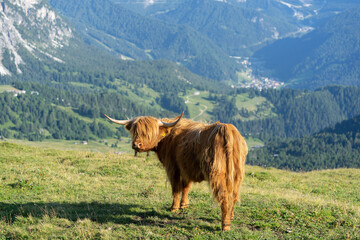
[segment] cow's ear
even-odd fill
[[[165,127],[160,127],[159,130],[160,136],[164,137],[169,134],[170,130],[169,128]]]
[[[132,126],[132,122],[130,122],[126,124],[125,127],[129,132]]]

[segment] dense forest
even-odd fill
[[[309,171],[319,169],[346,168],[360,168],[360,115],[352,119],[344,121],[332,127],[313,135],[291,140],[277,139],[268,142],[265,147],[251,151],[247,161],[250,164],[287,169],[297,171]]]
[[[235,124],[243,132],[245,136],[251,136],[259,138],[265,141],[270,140],[274,137],[288,138],[301,137],[305,135],[310,135],[318,132],[325,128],[333,126],[337,123],[356,116],[360,114],[360,89],[356,87],[331,86],[312,91],[304,91],[289,89],[286,88],[281,90],[270,89],[261,91],[253,89],[248,90],[240,89],[231,96],[218,98],[219,106],[213,109],[213,120],[220,120],[224,122],[229,122]],[[247,117],[250,113],[236,107],[234,100],[236,94],[248,91],[250,97],[254,97],[258,96],[265,97],[272,105],[272,110],[274,116],[243,121],[235,117],[239,114]]]
[[[76,117],[64,110],[51,104],[43,98],[40,97],[36,94],[22,94],[16,98],[10,93],[4,93],[0,95],[0,135],[6,138],[25,138],[31,140],[42,140],[46,138],[64,139],[68,140],[73,139],[86,140],[90,139],[94,135],[101,138],[108,137],[113,135],[112,131],[101,123],[98,123],[95,119],[92,123],[88,123]]]
[[[66,139],[81,139],[79,140],[127,135],[122,127],[116,131],[103,124],[100,120],[104,113],[108,114],[116,118],[125,119],[130,116],[147,115],[151,115],[160,116],[164,115],[168,116],[171,113],[164,111],[160,111],[156,108],[152,108],[129,98],[126,92],[104,91],[99,92],[91,91],[85,88],[71,86],[67,86],[72,90],[67,90],[56,88],[57,85],[49,86],[33,83],[16,82],[14,86],[20,89],[26,89],[26,93],[15,96],[11,93],[4,92],[0,94],[0,135],[7,137],[23,138],[31,140],[41,140],[45,138]]]

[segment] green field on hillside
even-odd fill
[[[241,111],[241,109],[246,109],[248,112],[248,116],[244,116],[238,115],[237,117],[240,119],[245,121],[266,118],[276,116],[276,114],[272,111],[273,105],[264,97],[259,96],[255,97],[251,97],[250,98],[249,93],[245,93],[241,94],[236,95],[236,104],[237,108]]]
[[[144,154],[136,158],[129,154],[99,153],[80,151],[66,151],[26,146],[1,141],[0,146],[0,239],[180,239],[356,239],[360,239],[360,187],[358,183],[360,176],[360,169],[345,169],[297,173],[251,166],[247,166],[246,177],[242,189],[242,202],[237,204],[231,232],[221,233],[220,208],[210,195],[207,183],[194,184],[190,193],[190,205],[188,209],[173,213],[168,210],[171,204],[171,188],[166,179],[166,175],[159,161],[152,155],[146,159]]]
[[[193,91],[189,91],[184,95],[180,95],[180,96],[188,107],[190,115],[190,118],[196,121],[207,122],[211,122],[211,113],[216,103],[217,102],[211,101],[209,99],[209,92],[207,91],[199,91],[195,89],[191,90]]]
[[[0,85],[0,93],[4,92],[8,90],[19,90],[9,85]]]
[[[6,141],[17,144],[35,147],[39,147],[47,149],[65,150],[84,151],[92,152],[111,153],[117,152],[132,153],[133,151],[131,148],[131,139],[126,137],[122,137],[121,139],[111,139],[91,140],[87,141],[73,140],[66,140],[48,139],[41,141],[31,141],[16,139],[6,139]]]
[[[218,103],[215,101],[209,99],[210,92],[206,91],[200,91],[193,89],[192,91],[188,91],[185,95],[181,94],[180,93],[180,97],[184,100],[187,105],[189,109],[190,114],[190,118],[191,118],[197,121],[210,122],[212,117],[212,112],[214,108]],[[236,94],[236,105],[239,110],[246,109],[249,113],[247,117],[239,115],[236,117],[244,121],[249,120],[260,119],[275,116],[277,115],[272,111],[273,105],[263,97],[250,97],[248,93]]]

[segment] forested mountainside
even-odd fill
[[[218,83],[206,80],[172,63],[161,61],[151,61],[149,62],[122,62],[115,68],[109,67],[107,72],[103,71],[87,71],[82,68],[73,67],[62,65],[48,65],[42,64],[36,65],[40,71],[20,74],[12,77],[0,77],[3,83],[9,83],[15,79],[19,80],[13,84],[15,88],[26,91],[26,93],[13,97],[13,93],[4,92],[0,94],[4,110],[0,112],[2,134],[6,137],[11,137],[33,139],[41,139],[47,137],[63,139],[88,139],[92,137],[114,136],[115,131],[110,132],[104,127],[104,133],[95,132],[87,122],[94,123],[100,119],[104,113],[120,119],[142,115],[147,115],[169,117],[185,110],[185,115],[188,116],[188,110],[184,100],[179,98],[178,94],[194,88],[213,91],[220,94],[228,91],[226,87],[218,90]],[[76,126],[81,124],[82,134],[77,134],[66,126],[76,120]],[[42,130],[51,128],[50,135],[44,135]],[[46,119],[56,119],[61,125],[54,127],[57,123]],[[28,78],[36,79],[35,83],[26,79]],[[36,107],[40,109],[33,112]],[[34,95],[30,92],[39,93]],[[60,130],[62,134],[58,135]]]
[[[287,82],[292,86],[300,88],[313,89],[330,84],[356,85],[360,86],[360,56],[360,7],[357,7],[339,14],[324,23],[312,32],[307,34],[300,38],[288,38],[280,40],[260,50],[254,54],[253,58],[264,62],[264,66],[271,71],[273,75]]]
[[[119,5],[113,3],[109,0],[72,1],[64,0],[49,0],[49,3],[78,26],[78,30],[84,35],[86,39],[94,44],[107,46],[105,48],[116,55],[120,56],[124,59],[166,59],[180,63],[195,73],[214,79],[219,80],[235,79],[237,70],[242,68],[237,64],[215,44],[206,37],[191,28],[184,25],[175,25],[163,22],[154,18],[146,17],[123,8]]]
[[[125,133],[101,124],[101,117],[104,112],[116,118],[125,118],[143,115],[164,116],[169,117],[184,110],[187,117],[189,112],[183,100],[178,97],[177,93],[195,88],[201,90],[212,90],[220,93],[228,91],[226,85],[220,88],[217,82],[196,75],[175,63],[164,61],[122,61],[85,43],[79,35],[44,2],[30,2],[25,0],[20,2],[6,1],[2,3],[1,21],[9,24],[3,30],[3,36],[0,41],[2,47],[1,56],[2,72],[0,76],[0,84],[13,85],[0,90],[2,109],[0,116],[0,136],[39,140],[46,138],[67,139],[88,139],[118,136]],[[66,30],[71,34],[59,39],[62,34],[53,39],[48,37]],[[51,48],[49,41],[57,46]],[[50,29],[52,25],[61,27]],[[43,18],[41,13],[48,14]],[[29,23],[21,25],[21,22]],[[41,56],[37,53],[41,50]]]
[[[333,86],[329,87],[325,87],[313,92],[288,89],[278,90],[271,89],[261,91],[249,90],[249,96],[253,98],[259,96],[266,98],[269,103],[264,102],[264,105],[253,111],[248,111],[234,104],[235,94],[226,98],[219,99],[220,107],[213,109],[213,118],[221,121],[234,123],[241,131],[246,136],[250,136],[257,137],[266,141],[274,137],[287,138],[301,137],[305,135],[310,135],[318,132],[325,128],[333,126],[337,123],[347,119],[352,118],[360,114],[360,89],[356,87],[350,87]],[[259,118],[257,111],[262,108],[270,108],[274,114],[267,117]],[[254,120],[241,120],[242,117],[248,117],[253,116]],[[245,90],[238,90],[239,93]]]
[[[123,128],[119,128],[111,127],[107,120],[104,119],[103,114],[105,113],[119,119],[124,119],[141,115],[150,115],[160,117],[171,117],[182,111],[187,115],[187,107],[182,100],[176,96],[169,97],[169,94],[159,95],[156,97],[150,95],[152,92],[142,88],[135,89],[135,85],[129,84],[124,85],[121,90],[108,89],[97,87],[89,87],[94,84],[86,84],[74,82],[62,83],[65,86],[59,87],[58,83],[47,86],[37,83],[29,83],[17,82],[14,86],[18,89],[27,89],[25,90],[11,90],[0,93],[0,136],[7,138],[14,138],[34,140],[42,140],[46,138],[65,139],[69,140],[73,139],[82,140],[109,138],[127,136]],[[176,114],[172,112],[176,110]]]
[[[141,115],[150,115],[158,117],[174,117],[184,110],[186,117],[198,117],[197,110],[206,122],[217,121],[233,123],[245,137],[266,146],[254,151],[249,161],[253,164],[268,164],[274,156],[279,159],[277,167],[299,170],[339,167],[357,167],[357,158],[349,159],[358,152],[358,134],[355,130],[360,112],[360,91],[358,87],[346,86],[329,86],[314,88],[332,83],[358,85],[359,37],[359,7],[334,16],[333,11],[343,10],[353,5],[353,1],[347,1],[341,6],[330,0],[322,8],[317,10],[318,2],[306,3],[295,0],[290,2],[250,1],[241,2],[233,1],[222,2],[206,0],[172,3],[170,8],[159,8],[155,12],[155,5],[149,3],[147,11],[132,12],[122,4],[107,0],[71,1],[49,0],[55,11],[46,1],[28,0],[5,0],[1,2],[0,15],[2,31],[0,37],[0,138],[16,138],[32,140],[57,139],[74,139],[81,140],[128,137],[125,130],[110,123],[103,117],[104,113],[121,120]],[[224,85],[222,80],[233,79],[233,84],[245,76],[249,82],[267,72],[253,68],[251,60],[241,56],[228,56],[242,49],[250,50],[253,41],[258,43],[254,48],[269,44],[282,36],[311,25],[315,27],[314,31],[299,38],[279,40],[257,52],[254,56],[262,60],[290,85],[311,90],[276,89],[245,89]],[[313,162],[297,159],[311,156],[315,158]],[[322,153],[315,152],[319,143],[322,148]],[[338,151],[330,158],[333,149]],[[340,156],[347,151],[346,159]],[[195,72],[209,77],[198,76]]]
[[[268,16],[266,12],[261,11],[251,8],[246,8],[220,1],[206,0],[199,1],[186,1],[182,4],[178,5],[176,9],[152,15],[166,22],[190,26],[205,35],[215,43],[229,55],[234,56],[249,56],[254,49],[258,48],[266,42],[276,39],[289,33],[298,31],[298,26],[290,21],[286,21],[278,16],[276,17]]]
[[[260,149],[256,149],[250,153],[248,160],[249,164],[293,170],[298,171],[308,171],[318,169],[349,168],[360,168],[360,116],[356,117],[339,123],[332,127],[313,135],[291,140],[278,139],[268,142],[266,146]]]
[[[212,2],[219,2],[230,6],[239,7],[245,9],[255,10],[270,17],[275,17],[282,20],[282,21],[300,26],[315,26],[325,19],[359,4],[358,0],[346,0],[342,1],[334,0],[329,0],[325,1],[321,0],[294,0],[286,1],[288,0],[279,1],[257,0],[246,1],[232,0],[220,1],[212,0]],[[131,0],[112,0],[113,2],[131,10],[147,16],[155,16],[159,14],[167,13],[174,10],[177,11],[184,3],[189,5],[197,3],[201,4],[206,1],[192,0],[177,0],[179,1],[163,0],[139,1],[135,2]]]

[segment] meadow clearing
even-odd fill
[[[211,196],[207,183],[194,184],[189,195],[190,208],[173,213],[168,210],[172,202],[171,189],[162,166],[152,153],[147,159],[146,153],[134,158],[131,153],[117,154],[110,152],[69,151],[41,147],[37,147],[0,141],[0,239],[190,239],[360,239],[360,169],[339,169],[298,173],[270,168],[266,169],[254,166],[246,166],[246,178],[242,187],[241,202],[236,205],[235,218],[232,222],[232,230],[228,232],[221,232],[221,223],[220,208]]]

